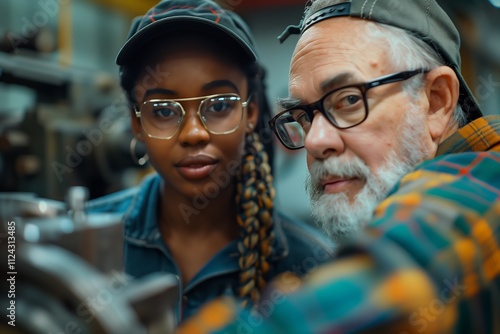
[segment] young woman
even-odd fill
[[[127,41],[118,55],[117,62],[120,67],[121,82],[132,107],[131,118],[134,140],[144,143],[150,163],[156,172],[137,187],[91,201],[89,211],[120,212],[124,214],[125,238],[125,271],[136,278],[160,271],[178,275],[181,292],[178,311],[178,320],[189,318],[204,302],[224,294],[238,296],[249,306],[259,301],[260,293],[269,279],[282,272],[290,271],[303,276],[317,265],[331,258],[332,244],[311,228],[273,211],[274,190],[268,153],[258,134],[265,133],[263,126],[270,113],[264,92],[263,71],[256,60],[254,43],[248,28],[241,18],[210,1],[189,0],[185,1],[162,1],[144,16],[134,21]],[[266,142],[271,148],[271,137],[265,137]]]

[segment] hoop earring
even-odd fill
[[[145,153],[142,157],[138,158],[137,159],[136,150],[137,143],[138,141],[136,137],[133,137],[130,143],[130,152],[132,159],[137,165],[142,166],[146,164],[149,160],[149,157],[147,153]]]

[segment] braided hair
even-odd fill
[[[272,253],[274,238],[272,213],[275,191],[273,184],[272,167],[273,147],[267,122],[271,115],[265,88],[265,69],[257,63],[247,68],[247,76],[249,84],[249,94],[256,96],[259,103],[259,118],[255,131],[246,136],[244,152],[241,165],[241,171],[237,179],[237,188],[236,203],[238,207],[238,214],[237,221],[240,228],[240,234],[241,238],[238,244],[240,273],[240,280],[239,295],[243,300],[243,305],[251,307],[259,301],[260,295],[266,284],[266,275],[270,269],[269,259]]]
[[[239,265],[241,270],[240,275],[240,289],[239,294],[244,300],[245,306],[249,298],[255,304],[260,298],[260,293],[265,285],[265,275],[269,272],[270,266],[268,261],[271,254],[274,237],[272,226],[272,211],[275,192],[272,184],[273,180],[267,154],[257,134],[254,132],[247,136],[245,144],[245,153],[243,157],[241,172],[238,179],[236,200],[239,208],[237,220],[241,230],[241,239],[238,244],[238,250],[240,254]]]

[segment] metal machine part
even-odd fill
[[[100,271],[106,273],[116,270],[121,270],[123,259],[123,237],[121,215],[113,214],[85,214],[85,204],[88,197],[88,191],[82,187],[71,187],[66,197],[66,203],[57,201],[38,198],[33,194],[0,194],[0,216],[3,222],[14,219],[17,226],[17,237],[21,243],[29,243],[50,244],[59,246],[79,256]]]
[[[65,206],[63,202],[46,199],[41,199],[36,197],[36,194],[32,193],[0,193],[0,218],[4,221],[10,218],[19,217],[33,217],[48,218],[62,215],[65,211]]]
[[[3,261],[0,265],[9,278],[0,282],[4,293],[0,294],[0,304],[14,307],[6,317],[15,321],[15,327],[4,322],[0,326],[0,333],[104,333],[173,333],[176,327],[175,308],[178,298],[178,280],[175,275],[158,273],[139,279],[133,279],[122,272],[122,259],[123,239],[121,215],[85,213],[85,204],[88,197],[87,189],[80,187],[70,188],[66,198],[66,203],[39,198],[32,194],[0,193],[0,236],[11,236],[0,241],[0,254],[4,259],[11,258],[16,260]],[[8,257],[15,249],[15,256]]]
[[[140,280],[134,280],[119,272],[104,275],[77,256],[57,246],[33,244],[24,244],[19,247],[16,258],[15,318],[15,327],[2,322],[0,332],[5,333],[92,333],[132,333],[136,334],[147,333],[173,333],[176,325],[173,310],[178,294],[177,278],[169,274],[155,274]],[[0,298],[2,305],[10,305],[5,292]]]

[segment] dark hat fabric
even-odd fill
[[[246,62],[255,62],[257,58],[255,45],[249,27],[238,15],[231,11],[224,9],[215,2],[207,0],[163,0],[148,11],[145,15],[135,18],[132,24],[126,41],[117,56],[116,63],[121,66],[134,64],[141,52],[144,45],[159,36],[170,33],[174,34],[182,30],[210,32],[228,40],[236,46],[237,50],[241,51]]]

